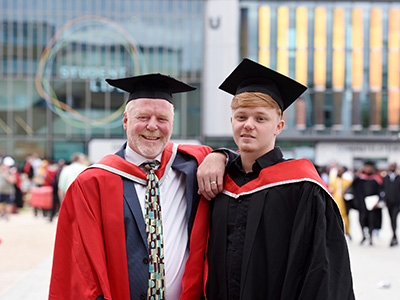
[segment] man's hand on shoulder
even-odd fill
[[[223,152],[212,152],[206,157],[199,167],[197,173],[198,184],[199,188],[198,193],[204,196],[208,200],[215,198],[218,193],[222,192],[223,188],[223,180],[224,176],[227,157]]]

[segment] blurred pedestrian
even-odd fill
[[[319,176],[321,177],[322,181],[323,184],[326,189],[329,189],[329,177],[327,171],[327,167],[325,166],[321,166],[314,164],[314,166]]]
[[[33,180],[33,179],[38,173],[38,169],[41,167],[42,163],[42,159],[41,159],[39,154],[35,152],[36,153],[33,153],[27,157],[23,168],[23,173],[27,174],[29,180]]]
[[[400,208],[400,177],[397,171],[397,164],[394,162],[390,164],[387,175],[383,178],[383,182],[384,200],[388,209],[389,214],[391,223],[392,233],[392,238],[390,243],[390,247],[398,245],[398,241],[396,233],[397,225],[397,218]]]
[[[59,175],[61,171],[60,165],[56,162],[52,161],[47,168],[44,182],[44,186],[51,186],[52,188],[52,206],[50,210],[50,212],[49,221],[52,222],[59,208],[60,204],[58,189],[58,183]]]
[[[362,244],[369,238],[369,245],[373,245],[373,231],[381,229],[382,219],[382,200],[383,196],[382,191],[382,177],[378,175],[375,165],[372,161],[366,161],[359,175],[354,180],[352,185],[355,204],[359,212],[359,220],[363,236],[360,243]]]
[[[330,177],[329,176],[329,172],[328,167],[324,165],[325,166],[319,166],[319,169],[317,170],[320,175],[321,178],[324,182],[326,186],[329,186],[329,181]]]
[[[17,213],[19,208],[21,208],[24,206],[23,199],[22,182],[21,175],[17,167],[14,165],[10,170],[15,177],[15,185],[14,183],[15,191],[15,197],[13,209],[13,213]]]
[[[346,213],[348,217],[349,215],[351,210],[358,210],[357,206],[356,208],[356,203],[353,190],[352,183],[348,188],[344,190],[344,194],[343,197],[345,201]],[[353,182],[354,178],[354,171],[351,170],[344,166],[343,165],[344,170],[345,170],[341,177],[345,180],[351,182]],[[351,235],[347,236],[351,239]],[[349,226],[350,228],[350,223]]]
[[[13,158],[9,156],[5,156],[0,165],[0,217],[8,220],[9,216],[12,212],[15,199],[15,188],[16,178],[11,169],[15,162]]]
[[[348,237],[351,238],[348,214],[346,206],[346,202],[344,197],[345,191],[352,185],[352,180],[347,179],[342,175],[346,172],[346,168],[342,166],[336,166],[337,169],[336,176],[332,176],[330,179],[330,183],[329,187],[334,199],[338,205],[341,214],[344,221],[345,228],[345,232]]]
[[[27,156],[25,162],[23,169],[23,174],[26,174],[29,180],[32,180],[34,176],[34,169],[32,163],[34,159],[34,154]]]
[[[71,184],[81,172],[87,168],[89,164],[88,160],[85,154],[79,152],[72,154],[71,159],[71,163],[68,165],[62,168],[58,180],[58,193],[59,201],[62,202],[66,192]]]

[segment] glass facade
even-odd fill
[[[137,75],[150,72],[167,73],[197,87],[196,91],[175,97],[175,121],[173,139],[195,139],[215,147],[223,146],[234,147],[231,135],[212,137],[202,133],[202,124],[214,122],[211,118],[201,114],[201,101],[213,102],[216,98],[206,100],[201,91],[204,68],[204,49],[211,49],[205,41],[206,4],[213,1],[193,0],[85,0],[2,0],[0,5],[0,155],[9,154],[21,161],[33,151],[48,159],[68,158],[75,151],[86,152],[91,139],[123,139],[122,114],[126,94],[108,86],[103,79]],[[324,1],[239,1],[238,41],[229,45],[236,48],[241,57],[248,57],[296,79],[309,87],[308,91],[285,112],[286,123],[284,132],[278,137],[278,144],[289,151],[299,145],[312,148],[317,141],[370,141],[377,140],[391,142],[400,136],[400,2]]]
[[[3,0],[0,6],[0,154],[10,154],[21,160],[33,152],[38,152],[42,157],[54,159],[63,158],[69,159],[70,154],[76,151],[86,152],[87,143],[93,138],[123,138],[122,115],[126,95],[121,91],[110,88],[103,79],[138,75],[149,72],[167,73],[197,87],[201,85],[203,1],[170,1],[154,0],[140,1],[118,0],[114,1],[98,0],[85,1],[43,0]],[[198,90],[186,95],[175,97],[175,123],[173,137],[183,138],[200,136],[200,94]]]
[[[310,88],[297,103],[286,111],[286,129],[280,137],[287,140],[310,140],[333,135],[331,139],[340,138],[353,138],[380,135],[387,136],[388,140],[399,134],[400,76],[400,2],[386,2],[304,1],[289,2],[267,1],[242,1],[241,6],[241,43],[240,48],[242,57],[249,57],[298,80]]]

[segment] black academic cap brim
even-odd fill
[[[282,74],[246,58],[234,70],[224,81],[218,88],[233,95],[235,95],[246,92],[260,92],[268,95],[274,99],[283,111],[287,108],[307,90],[307,87],[292,79]]]
[[[160,99],[164,99],[172,103],[172,94],[192,91],[196,89],[196,88],[174,78],[170,76],[158,73],[156,74],[151,74],[115,79],[106,79],[106,82],[113,86],[129,93],[128,102],[132,100],[143,98]]]

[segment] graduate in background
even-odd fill
[[[354,299],[352,279],[348,250],[344,232],[343,221],[336,203],[326,188],[311,162],[305,159],[293,160],[285,160],[279,147],[275,147],[275,140],[284,127],[282,112],[305,91],[306,87],[287,77],[248,59],[244,59],[221,85],[220,89],[234,95],[231,105],[232,111],[231,122],[234,140],[239,148],[240,156],[227,166],[227,172],[224,182],[224,191],[211,202],[211,215],[210,232],[207,256],[208,266],[205,285],[207,299],[261,299],[265,300],[324,299]]]
[[[366,161],[359,175],[353,180],[352,186],[355,204],[359,212],[359,221],[363,236],[360,245],[369,240],[369,245],[373,245],[373,232],[375,231],[378,233],[382,225],[382,207],[384,206],[383,182],[382,177],[377,172],[374,161]]]

